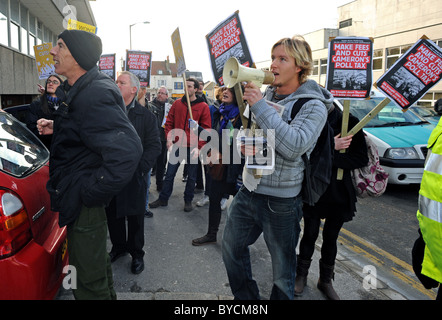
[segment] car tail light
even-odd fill
[[[26,245],[30,240],[32,238],[28,216],[23,204],[19,197],[11,191],[0,189],[0,259],[3,259],[13,255]]]

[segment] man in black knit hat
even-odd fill
[[[39,119],[37,124],[40,134],[53,133],[50,162],[50,178],[47,185],[53,209],[59,212],[59,226],[67,226],[69,261],[76,273],[76,283],[71,283],[75,299],[116,299],[109,256],[106,249],[107,229],[105,207],[116,194],[130,181],[139,162],[142,152],[142,147],[138,135],[125,114],[125,106],[119,89],[110,78],[98,70],[97,63],[101,55],[102,49],[101,39],[94,34],[76,30],[65,30],[59,35],[57,44],[51,51],[55,64],[55,71],[59,74],[64,75],[67,79],[57,90],[56,94],[62,102],[54,115],[56,120]]]

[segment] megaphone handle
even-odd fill
[[[248,128],[248,120],[244,115],[245,110],[246,106],[244,102],[243,95],[242,86],[241,88],[241,83],[236,83],[234,87],[235,94],[237,103],[239,108],[242,124],[244,128]]]

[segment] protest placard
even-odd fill
[[[186,70],[186,66],[184,56],[179,29],[178,27],[173,33],[171,37],[172,41],[172,44],[174,52],[176,62],[177,66],[177,74],[179,75],[183,75]]]
[[[235,13],[222,22],[211,31],[206,37],[214,78],[219,85],[224,85],[222,78],[224,65],[229,58],[233,57],[237,58],[240,63],[241,64],[247,67],[254,67],[254,65],[246,40],[239,17],[239,11],[236,11]]]
[[[419,40],[391,66],[389,70],[377,80],[376,84],[377,88],[390,98],[394,102],[399,106],[405,109],[417,102],[423,95],[441,79],[442,69],[442,50],[433,42],[424,36]]]
[[[68,21],[67,29],[70,30],[80,30],[90,32],[96,34],[97,30],[97,29],[95,26],[84,23],[76,20],[70,19]]]
[[[127,50],[125,70],[133,73],[139,78],[141,87],[149,87],[150,85],[151,66],[152,52]]]
[[[45,44],[38,45],[33,47],[35,56],[38,76],[40,80],[48,78],[51,74],[55,73],[55,69],[54,62],[52,55],[49,53],[52,48],[52,43],[43,43]]]
[[[338,37],[333,39],[329,43],[329,53],[327,71],[326,88],[337,98],[360,99],[369,97],[373,81],[372,68],[373,43],[370,38],[360,37]]]
[[[189,114],[191,119],[193,119],[191,104],[188,91],[187,89],[186,80],[186,66],[184,58],[184,54],[182,46],[181,39],[178,27],[173,33],[171,37],[176,61],[177,65],[177,74],[182,76],[185,93]]]
[[[108,75],[111,79],[115,80],[116,79],[116,75],[115,60],[116,54],[105,54],[100,57],[99,66],[99,70]]]

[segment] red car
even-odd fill
[[[51,210],[49,196],[45,186],[49,176],[49,169],[48,165],[49,153],[37,137],[11,115],[0,109],[0,300],[11,299],[17,300],[28,299],[54,299],[62,283],[64,275],[63,270],[68,263],[66,236],[66,228],[60,228],[58,224],[58,213]]]

